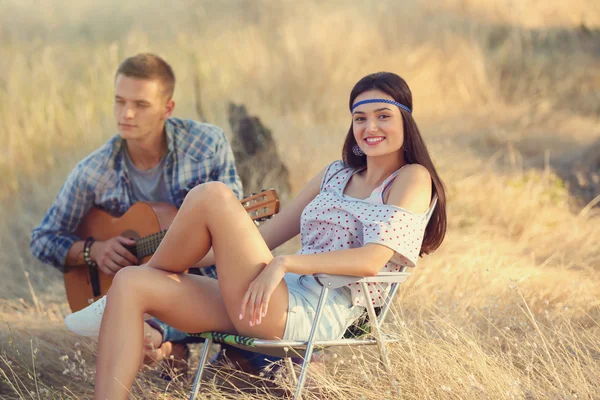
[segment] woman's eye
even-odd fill
[[[358,122],[364,121],[364,117],[358,117],[353,121]]]
[[[384,114],[383,114],[379,116],[380,119],[384,119],[389,118],[389,116]]]

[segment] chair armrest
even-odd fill
[[[368,282],[366,283],[377,282],[402,283],[411,275],[407,272],[382,272],[377,275],[372,277],[366,277],[342,275],[316,274],[313,275],[316,281],[322,286],[328,287],[330,289],[336,289],[347,285],[353,283]]]

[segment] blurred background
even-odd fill
[[[200,104],[207,120],[231,134],[227,116],[228,102],[242,104],[273,133],[279,154],[289,170],[292,192],[296,192],[323,166],[338,158],[350,122],[348,100],[351,87],[364,75],[378,71],[392,71],[404,77],[413,91],[414,115],[448,191],[449,226],[446,241],[436,253],[424,258],[403,292],[394,329],[400,329],[412,351],[399,346],[393,351],[399,375],[412,377],[401,384],[406,398],[600,398],[600,384],[595,377],[600,369],[600,216],[597,205],[600,193],[600,3],[596,0],[545,1],[481,0],[329,1],[247,0],[101,1],[0,0],[0,301],[0,351],[0,398],[83,398],[90,393],[93,370],[93,345],[83,351],[72,348],[77,339],[66,332],[61,321],[68,312],[61,274],[29,254],[29,235],[53,200],[69,172],[79,160],[116,133],[112,113],[113,77],[120,60],[139,52],[155,52],[171,63],[177,76],[175,117],[197,119]],[[388,392],[364,385],[364,374],[376,374],[364,362],[351,388],[337,387],[336,397],[359,393],[364,398],[386,398]],[[77,353],[89,362],[68,364]],[[295,251],[298,245],[292,241],[284,250]],[[335,380],[337,368],[325,376]],[[152,396],[140,388],[139,396]]]

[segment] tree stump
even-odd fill
[[[279,157],[274,139],[271,131],[262,124],[258,117],[249,116],[245,106],[230,103],[228,110],[229,123],[233,133],[231,144],[236,161],[237,170],[243,185],[245,194],[258,192],[264,189],[275,188],[282,202],[286,200],[290,194],[289,171]]]

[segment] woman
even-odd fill
[[[398,271],[402,265],[414,266],[419,255],[430,253],[440,245],[445,235],[446,222],[444,189],[412,117],[412,95],[405,81],[395,74],[383,72],[369,75],[360,80],[351,91],[350,107],[353,120],[343,148],[343,161],[331,163],[313,178],[293,201],[274,218],[257,228],[234,195],[226,186],[216,182],[200,185],[189,193],[157,251],[146,265],[126,268],[117,273],[108,295],[100,329],[95,399],[126,399],[136,374],[143,346],[143,314],[148,313],[181,330],[189,332],[220,331],[261,338],[307,339],[320,290],[311,274],[318,273],[364,276],[375,276],[381,271]],[[317,338],[339,338],[364,309],[365,299],[356,285],[331,291]],[[302,249],[295,255],[273,257],[270,251],[301,232]],[[219,280],[182,273],[200,260],[200,265],[216,264]],[[385,284],[378,284],[368,296],[374,305],[380,305]],[[430,222],[426,227],[426,219],[434,194],[439,198]],[[91,318],[92,306],[72,315],[83,320]]]

